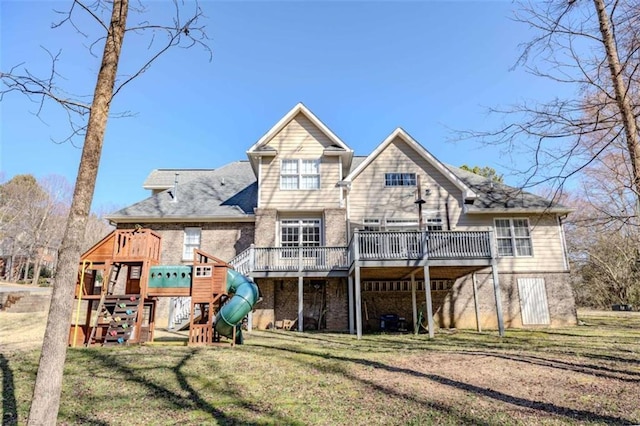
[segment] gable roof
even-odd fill
[[[257,156],[270,154],[271,155],[278,154],[275,149],[267,145],[281,130],[299,114],[303,114],[308,119],[332,142],[332,145],[325,150],[337,153],[342,153],[347,154],[350,158],[353,154],[353,150],[350,148],[336,135],[314,114],[302,103],[298,103],[288,112],[250,148],[246,151],[254,171],[257,175]]]
[[[144,200],[105,216],[108,220],[118,223],[172,221],[190,222],[207,221],[255,221],[254,211],[257,201],[257,183],[248,161],[238,161],[226,165],[214,171],[210,170],[202,170],[199,176],[185,182],[179,182],[175,195],[172,188],[151,196]]]
[[[405,131],[401,128],[396,128],[369,156],[350,172],[344,180],[349,182],[352,181],[381,154],[396,138],[400,138],[418,154],[455,185],[462,192],[464,200],[473,200],[478,196],[468,185],[436,158]]]

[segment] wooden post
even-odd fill
[[[354,234],[353,247],[355,270],[354,269],[355,281],[355,311],[356,329],[356,333],[357,339],[361,339],[362,335],[362,307],[361,292],[360,269],[359,261],[360,241],[360,237],[359,230],[355,228]]]
[[[360,271],[360,267],[356,264],[355,273],[355,299],[356,327],[356,331],[357,339],[361,339],[362,335],[362,309],[361,292]]]
[[[492,229],[489,232],[490,243],[491,259],[491,266],[495,300],[496,308],[496,312],[498,324],[499,334],[502,337],[504,337],[504,324],[503,320],[501,291],[500,289],[498,273],[497,262],[497,252],[494,239],[494,233]]]
[[[478,303],[477,286],[477,279],[476,274],[474,271],[472,274],[473,293],[474,299],[475,314],[476,318],[477,330],[479,333],[482,332],[481,324],[480,322],[479,307]]]
[[[417,309],[417,297],[416,292],[417,288],[415,278],[415,272],[411,274],[411,283],[412,305],[413,321],[414,329],[414,333],[416,336],[419,332],[419,329]]]
[[[303,289],[304,291],[303,284],[303,277],[299,275],[298,280],[298,331],[304,331],[303,316],[303,308],[304,296]]]
[[[348,304],[349,326],[349,334],[355,334],[354,307],[354,286],[353,279],[352,275],[348,275]]]
[[[427,316],[429,337],[434,339],[434,330],[433,313],[432,304],[431,289],[430,280],[429,267],[427,263],[424,267],[424,283],[425,291]]]

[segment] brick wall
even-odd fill
[[[346,216],[346,209],[324,209],[324,216],[325,238],[325,245],[330,246],[347,246]]]
[[[504,323],[507,328],[523,328],[517,282],[517,278],[544,278],[545,282],[550,318],[552,327],[572,325],[576,325],[575,301],[569,281],[569,273],[546,273],[524,274],[501,273],[499,277],[502,299],[502,306]],[[470,275],[457,280],[450,291],[432,291],[434,319],[439,327],[448,328],[476,328],[476,319],[472,279]],[[410,329],[412,321],[412,311],[411,292],[362,292],[363,308],[363,325],[365,329],[375,330],[379,329],[379,316],[388,313],[394,313],[406,319]],[[484,272],[477,273],[478,301],[480,323],[483,329],[497,329],[497,318],[491,273]],[[425,294],[420,290],[417,294],[418,309],[425,302]],[[369,320],[365,320],[368,314]]]
[[[269,329],[273,327],[275,323],[274,302],[274,280],[270,279],[256,279],[256,284],[258,285],[262,299],[255,307],[253,315],[253,327],[259,329]]]
[[[276,247],[276,232],[277,210],[273,209],[266,209],[260,208],[255,210],[255,215],[256,219],[255,226],[255,243],[256,247]]]
[[[317,279],[305,278],[303,284],[303,313],[305,320],[305,328],[317,329],[317,323],[321,321],[321,329],[335,331],[345,331],[348,327],[348,307],[346,279]],[[298,279],[294,278],[287,279],[257,279],[264,299],[254,314],[254,325],[258,328],[266,328],[271,325],[285,321],[292,323],[298,319]],[[263,318],[259,324],[255,319],[258,315]]]

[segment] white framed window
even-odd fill
[[[363,222],[363,230],[366,231],[370,231],[377,232],[381,231],[381,228],[380,219],[377,219],[365,218]]]
[[[386,230],[391,231],[411,231],[418,230],[418,223],[417,219],[385,219]]]
[[[498,255],[502,257],[518,257],[533,256],[530,232],[528,218],[500,218],[494,220],[496,232],[496,238]]]
[[[385,173],[385,186],[389,187],[392,186],[416,186],[416,173]]]
[[[321,219],[284,219],[280,221],[280,242],[282,247],[320,247],[322,238],[321,227]],[[298,257],[298,250],[288,250],[283,253],[283,257]]]
[[[442,219],[440,218],[427,218],[422,220],[424,220],[425,229],[429,231],[441,231],[443,230],[443,226]]]
[[[320,159],[283,159],[281,162],[281,181],[280,188],[284,190],[296,190],[300,189],[305,190],[320,189]]]
[[[183,260],[193,260],[193,249],[200,249],[201,239],[201,228],[197,227],[185,227],[184,230],[183,257]]]

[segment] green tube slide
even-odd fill
[[[232,269],[227,269],[227,293],[232,294],[229,300],[225,303],[217,314],[215,320],[215,329],[221,335],[230,338],[233,336],[233,327],[239,324],[242,320],[253,308],[259,298],[259,291],[257,285],[247,277]],[[236,343],[242,343],[242,334],[239,326],[236,333]]]

